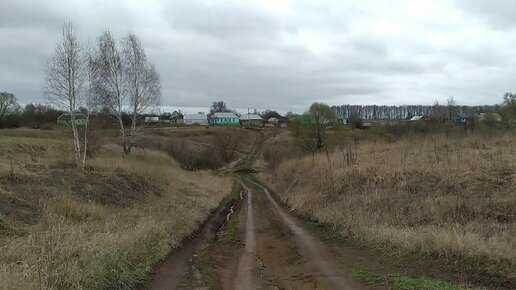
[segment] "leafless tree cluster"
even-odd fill
[[[91,69],[93,73],[93,87],[98,100],[110,113],[115,120],[119,131],[124,154],[129,155],[133,145],[142,132],[144,125],[139,126],[140,117],[160,103],[161,91],[161,84],[159,75],[153,65],[149,63],[140,40],[134,33],[130,33],[118,44],[108,30],[99,37],[97,47],[93,53],[91,64]],[[129,113],[131,121],[130,128],[125,127],[122,118],[124,110]]]
[[[84,130],[84,135],[81,139],[76,120],[80,110],[86,113],[87,120],[92,109],[99,106],[105,108],[116,121],[116,125],[119,129],[124,154],[130,154],[134,142],[142,132],[143,126],[139,125],[139,117],[159,104],[161,95],[160,77],[153,65],[149,63],[142,45],[135,33],[129,33],[118,45],[109,31],[105,31],[98,39],[96,47],[89,52],[79,40],[77,33],[71,22],[63,26],[62,34],[56,45],[54,56],[48,60],[45,70],[46,76],[44,87],[44,91],[47,98],[52,104],[69,113],[74,142],[75,155],[78,168],[84,168],[87,152],[87,121]],[[129,112],[131,123],[130,128],[125,128],[122,116],[124,112]]]

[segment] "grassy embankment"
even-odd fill
[[[447,138],[443,135],[422,135],[402,139],[393,143],[368,141],[357,144],[352,142],[330,154],[329,158],[324,154],[290,159],[271,169],[264,177],[274,187],[281,200],[297,212],[327,226],[340,236],[402,254],[410,253],[438,259],[455,270],[472,275],[476,283],[513,288],[516,279],[516,139],[512,132],[502,135],[457,137]]]
[[[30,130],[0,130],[0,289],[130,289],[144,281],[154,265],[180,244],[181,240],[194,232],[197,227],[231,190],[232,181],[228,178],[214,176],[208,171],[187,172],[181,169],[178,164],[162,151],[136,149],[129,158],[122,158],[119,146],[109,144],[102,146],[95,158],[88,161],[86,171],[76,170],[71,159],[72,154],[67,132]]]

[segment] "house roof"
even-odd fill
[[[183,117],[184,120],[188,120],[201,119],[207,119],[206,115],[200,114],[185,114]]]
[[[175,119],[182,118],[183,116],[183,114],[181,112],[175,111],[171,114],[170,115],[170,119]]]
[[[238,118],[238,116],[237,116],[233,113],[221,112],[217,112],[212,115],[212,118]]]
[[[420,120],[425,116],[421,115],[419,116],[415,116],[410,119],[410,121],[419,121]]]
[[[248,120],[263,120],[263,118],[257,114],[243,114],[239,119],[243,121]]]

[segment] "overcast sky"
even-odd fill
[[[240,1],[80,0],[0,0],[0,90],[14,93],[21,103],[44,102],[41,90],[43,79],[43,64],[52,53],[63,23],[72,19],[84,41],[92,43],[104,29],[109,28],[117,38],[121,38],[129,31],[133,31],[141,38],[149,58],[157,67],[162,79],[162,104],[166,106],[191,107],[205,107],[215,100],[223,99],[231,107],[303,111],[313,101],[323,101],[333,105],[348,104],[431,104],[437,101],[444,102],[452,95],[459,104],[492,104],[500,102],[504,91],[516,91],[516,8],[513,0],[373,1],[311,1],[295,0]]]

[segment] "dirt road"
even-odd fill
[[[262,281],[274,289],[365,289],[354,281],[333,262],[333,257],[323,244],[317,241],[301,227],[277,203],[266,188],[251,180],[245,178],[248,200],[256,199],[256,207],[247,207],[247,217],[250,212],[257,211],[257,217],[256,242],[257,246],[254,253],[255,257],[262,262],[261,267]],[[264,289],[263,287],[249,288],[241,285],[237,282],[234,289]]]
[[[239,210],[216,238],[209,241],[204,240],[205,246],[196,248],[189,273],[179,282],[173,273],[166,273],[168,269],[158,269],[156,276],[146,289],[234,289],[238,290],[263,289],[369,289],[354,281],[342,267],[336,263],[328,248],[302,228],[274,199],[268,190],[250,179],[243,178],[238,181],[242,184],[244,199]],[[177,268],[169,264],[182,264],[179,258],[173,258],[176,260],[164,262],[169,270]],[[159,279],[159,283],[153,282]],[[151,285],[159,285],[159,288]]]

